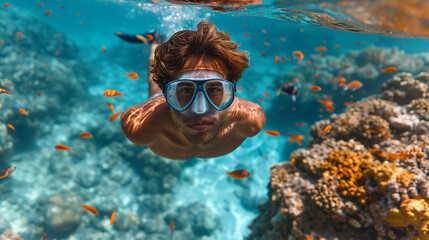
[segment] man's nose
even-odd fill
[[[208,112],[209,108],[208,103],[202,92],[198,92],[196,97],[195,97],[194,101],[191,106],[192,112],[196,113],[197,114],[203,114],[207,112]]]

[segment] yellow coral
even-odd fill
[[[379,189],[383,191],[389,180],[396,178],[401,187],[408,187],[408,183],[412,182],[415,175],[403,168],[397,167],[392,163],[386,161],[382,163],[375,161],[370,168],[365,171],[364,174],[367,179],[373,177],[377,181]]]
[[[402,200],[399,209],[391,209],[385,219],[391,226],[396,227],[405,227],[409,224],[413,223],[417,225],[420,232],[420,236],[425,236],[428,234],[429,220],[429,210],[428,212],[429,205],[427,201],[421,197],[416,197],[418,198],[408,199],[409,198]]]

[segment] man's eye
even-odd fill
[[[181,88],[180,91],[182,93],[191,93],[195,90],[192,88]]]
[[[207,93],[217,93],[221,91],[221,89],[220,88],[212,87],[210,88],[208,88],[206,89]]]

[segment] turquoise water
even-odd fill
[[[317,73],[318,65],[313,68],[302,68],[303,74],[298,85],[301,95],[295,103],[286,95],[275,96],[282,83],[293,80],[283,75],[297,72],[298,67],[291,53],[297,49],[304,53],[303,65],[316,54],[315,47],[327,46],[325,55],[333,58],[373,46],[387,50],[394,49],[411,57],[429,52],[429,41],[422,38],[397,38],[380,35],[347,32],[289,22],[250,12],[242,16],[236,12],[218,12],[202,6],[173,5],[169,3],[96,1],[88,2],[81,1],[43,2],[45,6],[39,7],[35,1],[10,1],[12,7],[0,7],[0,38],[5,41],[0,47],[0,87],[12,89],[12,95],[0,94],[1,149],[0,158],[2,169],[16,165],[16,171],[9,177],[0,180],[0,232],[10,229],[24,239],[42,239],[42,231],[46,232],[50,239],[170,239],[169,224],[172,218],[176,223],[174,239],[242,239],[251,233],[247,226],[258,213],[257,206],[267,200],[267,185],[270,180],[270,165],[287,160],[290,153],[300,147],[296,142],[287,142],[287,132],[304,135],[303,148],[310,138],[309,128],[315,121],[329,117],[332,113],[318,110],[322,107],[316,100],[326,93],[332,95],[336,105],[334,113],[343,113],[342,101],[359,100],[377,92],[384,81],[394,74],[381,75],[371,82],[362,81],[363,87],[353,92],[329,86],[328,75],[322,75],[321,80],[308,77]],[[220,30],[229,32],[233,40],[240,44],[240,49],[250,52],[251,67],[245,71],[237,86],[245,89],[238,92],[238,96],[260,103],[267,115],[267,122],[260,134],[246,140],[238,149],[222,157],[205,159],[198,158],[185,161],[177,161],[159,158],[150,152],[146,147],[134,145],[123,136],[118,119],[110,123],[111,110],[104,105],[106,101],[112,103],[118,112],[148,99],[147,68],[149,47],[141,44],[129,44],[116,37],[113,32],[142,33],[155,29],[169,36],[182,29],[194,30],[202,19],[210,19]],[[221,167],[228,169],[244,168],[251,172],[253,176],[241,181],[228,178]],[[123,97],[107,98],[101,94],[107,87],[125,92]],[[94,215],[80,208],[81,201],[97,208],[101,214]],[[327,90],[320,92],[306,91],[312,80]],[[54,146],[61,143],[72,147],[74,153],[56,150]],[[115,208],[118,216],[113,225],[108,228],[110,213]],[[126,72],[136,71],[141,77],[135,81],[125,77]],[[79,139],[79,133],[85,131],[93,133],[94,139]],[[423,65],[414,69],[399,69],[412,72],[428,69],[427,60]],[[277,137],[265,134],[264,130],[278,130],[281,134]],[[275,55],[293,59],[275,63]],[[29,110],[29,117],[18,113],[20,107]],[[6,128],[6,123],[14,124],[16,132]],[[14,36],[17,30],[27,36],[22,38]],[[296,122],[305,122],[304,126],[296,126]],[[263,96],[263,92],[271,93],[271,97]],[[53,11],[51,15],[45,16],[47,10]],[[388,67],[381,64],[377,68]]]

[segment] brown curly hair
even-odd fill
[[[232,41],[230,36],[227,32],[219,31],[216,26],[210,20],[202,20],[197,26],[197,31],[185,30],[174,33],[169,40],[156,48],[154,61],[151,62],[151,70],[154,82],[162,89],[165,84],[173,80],[174,74],[185,66],[187,60],[193,57],[208,59],[213,59],[220,60],[221,65],[224,66],[227,74],[226,79],[235,84],[241,77],[243,71],[250,65],[247,51],[240,51],[236,42]]]

